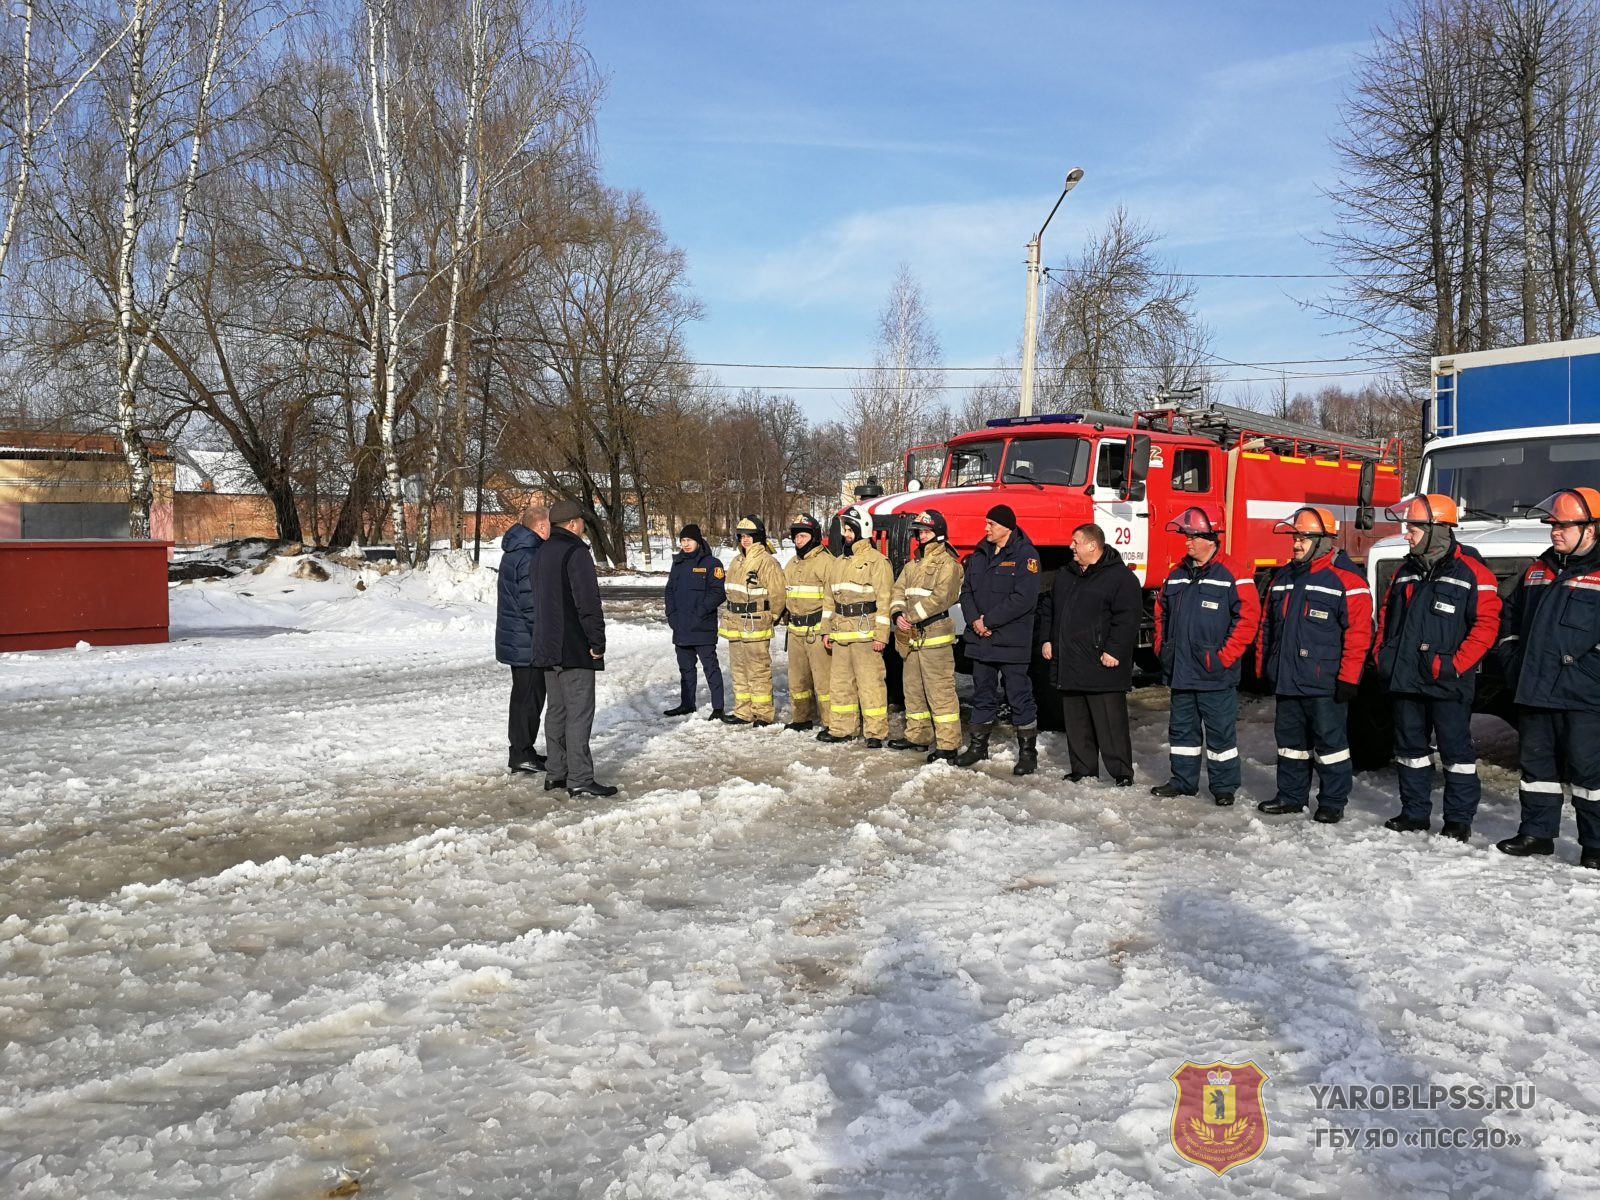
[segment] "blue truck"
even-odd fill
[[[1564,486],[1600,486],[1600,336],[1582,339],[1442,356],[1431,359],[1433,389],[1425,408],[1423,452],[1415,491],[1449,494],[1461,512],[1458,540],[1475,548],[1497,576],[1502,596],[1508,595],[1527,565],[1550,545],[1548,528],[1527,515],[1530,508]],[[1385,764],[1391,755],[1386,702],[1355,706],[1370,716],[1358,731],[1352,723],[1352,749],[1360,766]],[[1366,565],[1376,611],[1408,546],[1396,536],[1375,544]],[[1511,701],[1492,655],[1479,677],[1474,709],[1515,720]]]

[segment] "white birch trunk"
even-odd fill
[[[368,0],[366,11],[370,126],[368,142],[369,165],[377,194],[378,221],[372,335],[369,356],[369,377],[374,408],[380,415],[380,439],[396,559],[402,566],[411,563],[405,516],[404,484],[399,465],[395,435],[400,319],[395,238],[396,165],[391,120],[392,61],[391,56],[392,19],[386,0]]]
[[[151,84],[146,69],[153,28],[153,0],[135,0],[128,31],[131,38],[127,122],[124,132],[124,177],[123,204],[116,273],[116,309],[118,384],[118,424],[129,474],[129,536],[147,540],[151,535],[152,471],[140,417],[139,386],[151,344],[159,332],[176,287],[207,130],[207,124],[227,22],[227,0],[217,0],[204,71],[197,85],[194,121],[184,175],[179,186],[172,242],[161,282],[147,307],[139,305],[135,279],[135,253],[143,229],[142,212],[147,89]]]
[[[469,225],[472,209],[473,151],[482,96],[483,57],[486,51],[487,32],[480,0],[471,0],[467,12],[469,67],[462,143],[456,164],[456,195],[452,219],[448,301],[444,321],[444,344],[434,389],[434,427],[423,472],[417,555],[418,564],[427,562],[432,542],[432,513],[441,450],[448,426],[447,414],[453,401],[459,399],[454,388]]]

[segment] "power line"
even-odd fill
[[[1168,272],[1150,271],[1143,274],[1158,278],[1209,279],[1308,280],[1362,280],[1370,277],[1341,273],[1244,273]],[[1081,275],[1094,273],[1078,268],[1063,266],[1042,268],[1046,277],[1056,274]],[[1404,276],[1393,276],[1397,279],[1408,278]]]

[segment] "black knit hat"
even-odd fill
[[[678,536],[680,540],[687,538],[698,542],[703,541],[702,534],[700,528],[697,524],[691,523],[685,525],[680,531]]]
[[[1017,520],[1014,511],[1009,505],[999,504],[991,508],[986,515],[986,519],[1014,531],[1018,528]]]

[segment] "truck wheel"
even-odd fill
[[[1392,713],[1389,698],[1369,672],[1363,678],[1359,695],[1349,706],[1347,718],[1347,732],[1353,767],[1357,770],[1376,770],[1388,767],[1393,762],[1393,736]]]

